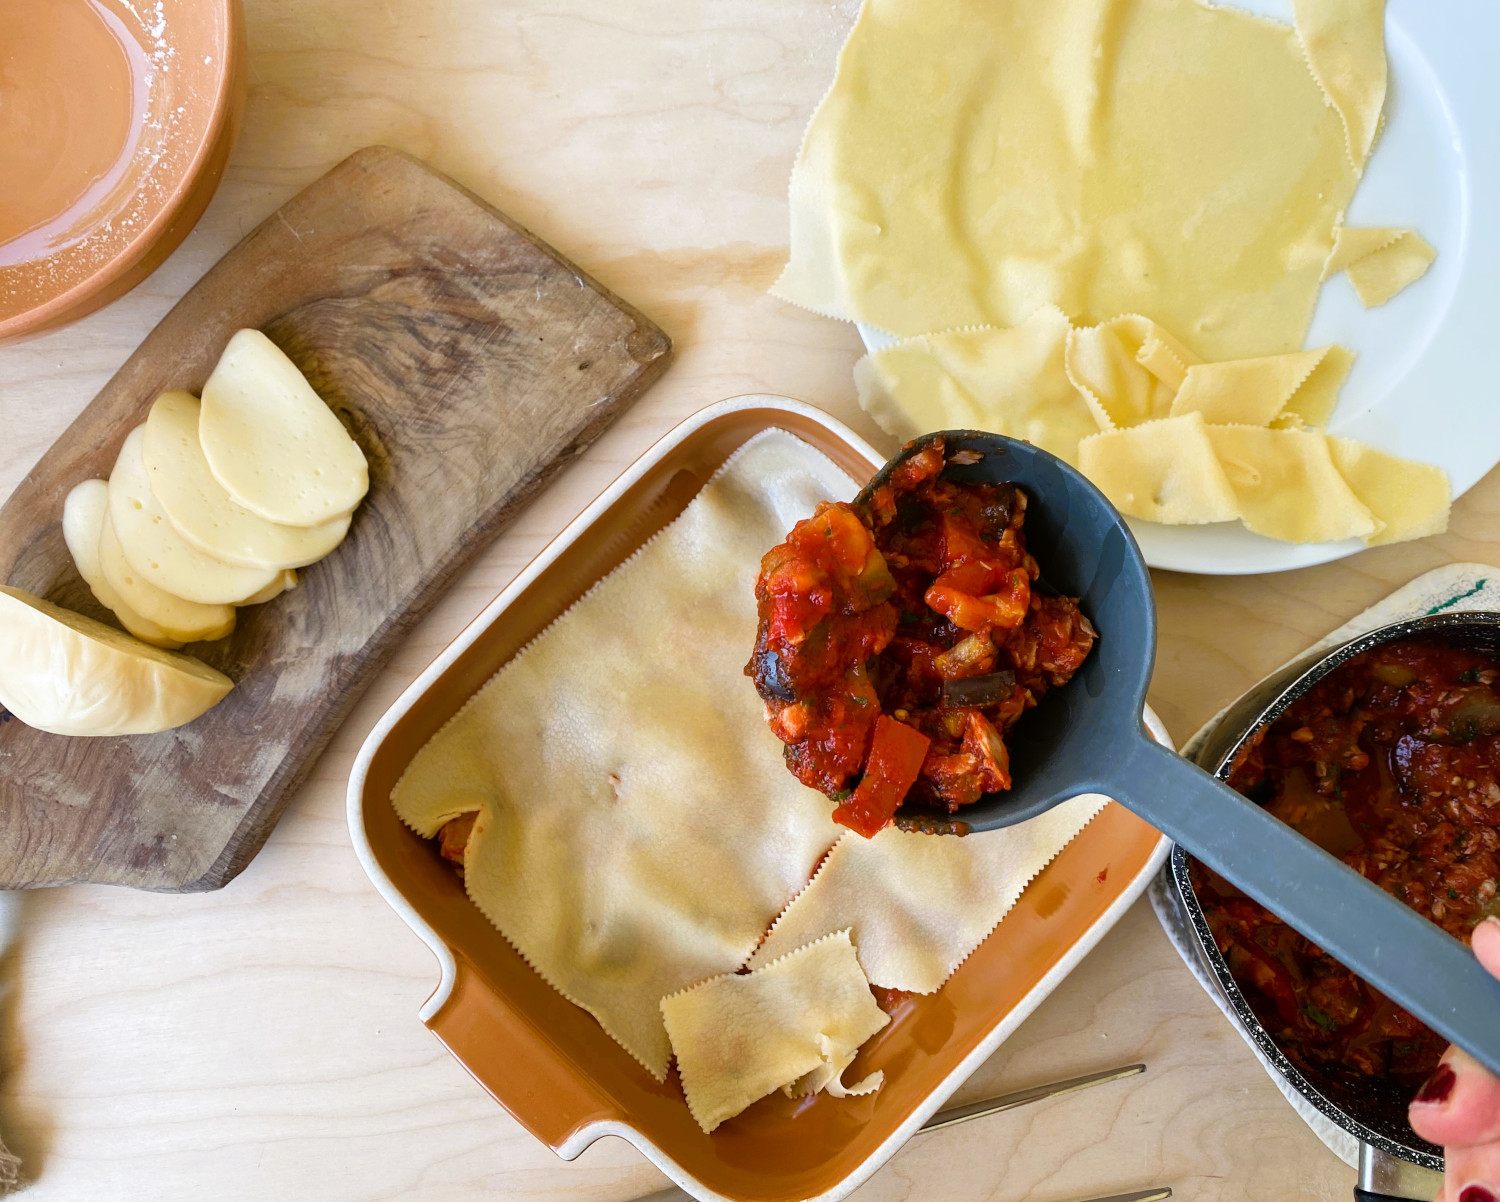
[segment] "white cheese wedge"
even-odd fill
[[[154,586],[178,597],[204,605],[233,604],[261,591],[279,577],[280,568],[254,568],[230,563],[203,552],[186,541],[172,525],[152,491],[142,453],[144,427],[138,427],[128,435],[109,480],[110,518],[125,557],[135,572]]]
[[[290,569],[314,563],[333,551],[343,540],[351,520],[349,513],[315,526],[291,526],[269,521],[236,502],[214,476],[199,441],[200,402],[188,392],[175,391],[162,394],[153,405],[145,427],[142,450],[151,490],[178,534],[198,550],[228,562],[254,568]]]
[[[286,592],[298,587],[299,581],[296,571],[288,569],[280,573],[278,578],[261,591],[235,603],[237,609],[266,603]]]
[[[182,640],[172,637],[161,627],[130,608],[104,578],[100,565],[99,548],[103,526],[107,519],[108,491],[107,481],[95,479],[82,482],[71,491],[65,501],[62,526],[65,542],[80,575],[101,605],[112,611],[129,632],[142,640],[158,647],[174,649],[183,645]]]
[[[18,719],[37,729],[62,735],[101,736],[155,733],[189,723],[221,700],[233,688],[232,680],[190,656],[153,647],[104,624],[66,610],[14,588],[0,587],[0,704]]]
[[[362,451],[291,360],[260,331],[247,328],[233,335],[203,390],[199,432],[202,448],[214,476],[236,502],[269,521],[296,526],[315,526],[352,512],[369,489],[368,466]]]
[[[157,587],[135,570],[124,555],[110,515],[106,513],[101,530],[99,546],[99,569],[104,581],[128,607],[160,628],[170,636],[183,642],[210,641],[226,636],[233,631],[236,621],[235,607],[223,604],[205,605],[184,599]]]

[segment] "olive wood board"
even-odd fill
[[[78,481],[108,476],[124,438],[166,389],[200,390],[231,333],[258,326],[297,363],[361,446],[370,463],[371,488],[340,548],[301,574],[301,586],[264,605],[242,609],[231,637],[185,648],[237,682],[227,699],[187,726],[149,737],[73,738],[38,732],[0,710],[0,888],[96,881],[162,891],[202,891],[225,886],[261,848],[288,801],[366,686],[455,578],[562,466],[580,453],[667,367],[671,343],[658,327],[502,214],[443,176],[401,152],[373,146],[351,156],[271,215],[186,293],[0,508],[0,580],[117,626],[76,574],[59,527],[64,499]]]

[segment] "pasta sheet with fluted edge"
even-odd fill
[[[492,678],[416,756],[392,793],[398,815],[420,835],[431,836],[456,814],[479,811],[466,854],[465,885],[472,900],[549,984],[588,1012],[659,1080],[666,1076],[671,1051],[658,1004],[663,997],[740,966],[837,836],[826,797],[801,785],[782,765],[781,745],[765,725],[760,700],[742,673],[756,630],[754,587],[760,558],[823,499],[852,497],[854,483],[822,455],[790,434],[776,430],[759,435],[733,456],[672,524],[599,584]]]
[[[773,291],[794,303],[906,337],[972,325],[1016,326],[1043,304],[1055,303],[1077,322],[1097,322],[1121,313],[1146,313],[1207,359],[1233,359],[1296,351],[1305,336],[1334,232],[1358,182],[1340,112],[1330,105],[1291,26],[1195,0],[869,0],[840,54],[834,83],[812,118],[791,177],[791,261]]]
[[[664,999],[660,1005],[691,1113],[706,1133],[758,1100],[783,1087],[800,1095],[825,1087],[840,1097],[874,1091],[882,1081],[879,1072],[846,1089],[840,1079],[862,1044],[889,1023],[889,1016],[875,1003],[846,929],[827,934],[746,974],[726,974]]]
[[[807,889],[788,907],[749,963],[753,970],[829,932],[849,928],[864,972],[874,985],[920,993],[935,992],[1005,917],[1032,879],[1110,802],[1103,796],[1089,793],[1063,803],[1022,824],[958,838],[905,832],[891,826],[868,840],[846,833],[832,850]]]

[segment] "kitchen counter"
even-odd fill
[[[766,295],[787,254],[786,182],[799,139],[856,9],[855,0],[658,0],[629,6],[602,0],[247,0],[251,92],[243,133],[224,184],[203,221],[166,265],[126,298],[72,328],[0,352],[0,497],[8,493],[180,295],[254,224],[352,150],[378,141],[419,155],[519,220],[664,326],[678,350],[671,370],[467,571],[358,704],[257,860],[221,893],[170,897],[85,885],[24,895],[19,942],[0,964],[0,1130],[37,1180],[28,1201],[490,1199],[627,1199],[661,1190],[666,1180],[625,1142],[604,1139],[572,1164],[556,1159],[490,1100],[415,1017],[438,978],[434,958],[372,889],[348,845],[343,790],[357,747],[397,694],[573,515],[675,421],[709,402],[744,392],[786,393],[823,406],[884,448],[892,444],[856,407],[850,369],[862,350],[853,327],[801,311]],[[1182,965],[1143,901],[959,1094],[960,1101],[1143,1059],[1147,1074],[914,1140],[854,1196],[866,1202],[912,1198],[1063,1202],[1169,1183],[1183,1199],[1265,1201],[1347,1198],[1355,1174],[1317,1142]],[[1233,580],[1158,574],[1162,640],[1152,703],[1179,742],[1257,677],[1420,572],[1456,559],[1500,562],[1500,481],[1492,474],[1457,505],[1449,534],[1297,573]]]

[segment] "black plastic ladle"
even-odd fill
[[[1500,1075],[1500,983],[1484,972],[1469,948],[1218,779],[1154,741],[1141,721],[1156,649],[1156,615],[1151,582],[1143,558],[1123,518],[1093,484],[1062,460],[1025,442],[975,431],[944,431],[911,442],[860,493],[865,501],[900,462],[942,438],[949,463],[943,477],[962,483],[1016,483],[1028,493],[1025,537],[1049,587],[1076,598],[1100,635],[1090,656],[1067,686],[1052,690],[1017,728],[1010,749],[1013,789],[985,796],[956,816],[974,832],[1015,825],[1082,793],[1100,793],[1118,800],[1436,1031]],[[953,829],[946,814],[932,829]]]

